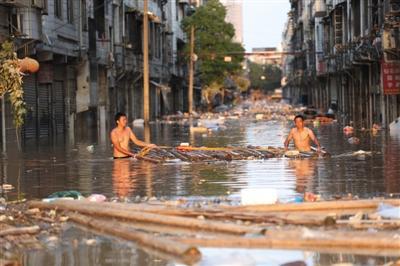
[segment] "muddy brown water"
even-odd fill
[[[351,194],[363,198],[378,196],[398,196],[400,192],[400,137],[381,130],[375,137],[368,132],[357,131],[355,134],[361,141],[359,145],[351,145],[338,124],[324,125],[314,129],[321,143],[333,156],[329,159],[305,159],[301,160],[273,159],[258,161],[247,161],[208,163],[172,163],[158,165],[132,160],[112,160],[110,142],[87,138],[77,139],[72,145],[62,137],[26,142],[22,153],[10,148],[6,156],[2,155],[0,169],[1,183],[12,184],[15,189],[1,192],[2,196],[9,200],[23,197],[28,199],[43,198],[56,191],[67,190],[76,190],[85,195],[99,193],[109,197],[133,199],[140,196],[172,199],[183,196],[198,200],[216,198],[240,201],[240,190],[247,188],[261,188],[276,189],[281,201],[290,200],[306,191],[314,192],[328,198],[337,195]],[[92,235],[75,228],[70,228],[65,231],[60,243],[43,251],[30,251],[25,253],[26,265],[177,265],[173,261],[161,259],[125,242]],[[188,142],[196,146],[220,147],[230,145],[245,146],[249,145],[272,146],[281,146],[290,128],[291,123],[274,121],[229,120],[224,123],[226,127],[208,134],[195,133],[191,134],[188,126],[157,123],[150,126],[150,139],[158,145],[175,146],[182,142]],[[203,259],[200,265],[279,265],[285,262],[296,260],[304,260],[309,265],[326,265],[338,262],[351,262],[357,265],[375,265],[391,259],[386,257],[357,256],[341,254],[324,254],[295,251],[249,250],[226,249],[222,254],[219,249],[203,249]],[[132,128],[139,138],[143,138],[145,129],[138,127]],[[85,237],[98,239],[94,246],[85,243]],[[359,150],[370,152],[366,155],[353,156],[352,153]],[[93,152],[86,147],[93,145]]]

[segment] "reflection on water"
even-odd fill
[[[364,197],[400,192],[400,167],[399,163],[400,139],[381,132],[375,137],[367,133],[358,132],[357,136],[362,140],[359,146],[350,145],[338,126],[334,125],[318,127],[317,134],[323,146],[334,156],[330,159],[304,159],[300,160],[274,159],[262,161],[245,161],[212,163],[176,164],[155,165],[145,162],[130,160],[115,161],[111,159],[111,147],[109,141],[105,144],[94,144],[93,154],[86,147],[92,142],[82,141],[73,146],[59,141],[48,144],[45,139],[38,143],[26,143],[24,152],[20,154],[15,150],[10,150],[6,157],[2,156],[0,169],[3,183],[10,183],[20,190],[20,194],[28,198],[42,198],[57,190],[76,189],[85,194],[100,193],[110,197],[163,196],[167,197],[184,196],[206,196],[239,195],[242,188],[277,188],[281,197],[290,197],[307,190],[328,197],[332,195],[350,193]],[[206,134],[190,133],[189,126],[154,124],[149,131],[142,128],[134,128],[135,133],[143,140],[146,133],[151,141],[161,145],[174,146],[186,141],[197,146],[257,145],[264,146],[281,146],[290,126],[280,122],[272,122],[226,121],[227,129]],[[372,151],[372,155],[352,156],[351,153],[358,150]],[[3,195],[11,199],[18,195],[17,189]]]
[[[24,254],[23,261],[23,265],[31,266],[54,265],[135,265],[140,266],[144,265],[161,266],[183,265],[178,262],[173,262],[167,257],[154,254],[135,245],[116,238],[110,238],[100,237],[88,232],[75,227],[64,229],[61,242],[56,245],[49,243],[47,249],[39,251],[29,251]],[[200,248],[202,255],[202,259],[198,265],[203,266],[225,265],[234,266],[253,266],[260,265],[277,266],[292,262],[303,262],[307,265],[323,266],[335,264],[348,265],[390,265],[389,262],[397,260],[395,258],[375,256],[343,254],[332,254],[302,251],[253,249],[248,250],[242,249],[221,248],[217,249],[209,248]]]
[[[239,197],[241,188],[273,188],[278,190],[279,197],[284,200],[308,191],[327,197],[334,195],[351,193],[362,198],[390,193],[400,193],[400,138],[381,132],[376,136],[361,132],[356,132],[361,141],[359,146],[350,145],[338,125],[326,125],[315,130],[322,145],[333,155],[347,155],[333,157],[329,159],[304,159],[300,160],[276,159],[261,161],[245,161],[210,163],[182,163],[158,165],[130,159],[126,160],[113,160],[109,141],[102,144],[81,140],[74,145],[59,140],[42,140],[38,143],[25,143],[24,151],[20,153],[11,149],[7,155],[2,157],[0,167],[1,183],[12,184],[16,189],[9,192],[2,191],[2,196],[10,200],[20,197],[33,198],[42,198],[56,191],[65,190],[77,190],[86,195],[93,193],[101,193],[108,197],[133,198],[137,196],[158,197],[201,196],[206,197],[229,196],[233,198]],[[142,139],[148,139],[159,145],[175,146],[182,142],[188,142],[197,146],[257,145],[264,146],[281,146],[289,130],[290,124],[277,122],[226,121],[227,129],[205,134],[191,134],[188,126],[157,124],[153,124],[150,130],[134,127],[134,132]],[[58,247],[61,250],[27,253],[27,265],[41,265],[40,261],[57,261],[52,265],[71,265],[71,261],[81,261],[83,265],[150,265],[173,265],[168,261],[156,259],[133,247],[103,238],[101,244],[92,247],[80,248],[70,244]],[[311,253],[310,265],[326,265],[326,261],[337,262],[335,255],[327,255]],[[278,265],[275,259],[259,255],[249,252],[255,261],[255,265]],[[213,250],[205,249],[205,258],[201,265],[215,265]],[[352,157],[351,153],[358,150],[372,151],[372,155]],[[353,256],[351,261],[363,266],[367,259]],[[110,257],[122,259],[114,263],[107,262]],[[92,154],[86,147],[93,144],[94,149]],[[79,236],[78,246],[83,237]]]
[[[113,161],[113,170],[112,174],[113,182],[113,193],[119,197],[126,197],[133,193],[135,189],[135,171],[131,171],[131,164],[129,159],[121,159]]]
[[[308,188],[312,187],[312,183],[315,169],[316,169],[316,162],[315,160],[307,159],[301,159],[297,160],[290,160],[288,163],[289,168],[290,168],[294,169],[294,173],[296,178],[296,186],[295,191],[299,193],[303,193],[306,192],[307,188]]]

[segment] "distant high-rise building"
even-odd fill
[[[235,35],[234,39],[236,42],[243,43],[243,4],[242,0],[220,0],[220,1],[227,9],[227,16],[226,18],[227,22],[232,23],[235,29]]]

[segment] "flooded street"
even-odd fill
[[[400,192],[400,166],[397,161],[400,150],[400,139],[381,131],[376,137],[367,132],[356,132],[361,141],[360,145],[351,145],[337,124],[319,126],[316,132],[321,144],[333,157],[329,159],[309,159],[295,160],[282,158],[265,160],[210,163],[172,163],[159,165],[133,160],[124,160],[114,161],[111,157],[112,153],[110,144],[94,143],[93,153],[86,149],[93,142],[78,142],[74,146],[66,145],[61,141],[52,145],[44,142],[35,146],[27,144],[22,156],[10,151],[7,159],[3,158],[1,169],[3,176],[2,182],[12,184],[16,189],[4,195],[11,200],[18,196],[28,198],[43,198],[54,192],[62,190],[78,190],[84,195],[100,193],[110,197],[124,197],[132,199],[138,196],[174,198],[178,196],[192,197],[203,196],[207,197],[239,195],[242,188],[273,188],[278,190],[281,199],[285,199],[307,191],[320,194],[324,197],[338,196],[350,193],[361,198],[365,198]],[[232,120],[225,123],[228,128],[203,135],[197,133],[191,134],[188,126],[157,124],[151,125],[151,141],[158,145],[175,146],[183,142],[188,142],[195,146],[219,147],[231,145],[244,147],[248,145],[281,147],[291,125],[290,123],[273,121],[265,122],[255,122]],[[372,153],[353,157],[351,153],[362,150]],[[135,128],[134,132],[143,140],[143,128]]]
[[[43,198],[54,192],[64,190],[76,190],[87,196],[93,193],[103,194],[109,198],[116,197],[133,201],[138,197],[174,199],[184,196],[197,200],[240,200],[240,190],[248,188],[260,188],[277,189],[280,201],[288,201],[307,191],[319,194],[324,198],[350,194],[363,198],[378,196],[387,196],[400,193],[400,167],[397,156],[400,152],[400,139],[381,131],[374,137],[368,132],[356,132],[361,141],[360,145],[350,145],[338,124],[324,125],[314,130],[323,147],[333,155],[328,159],[306,159],[296,160],[283,158],[266,160],[208,163],[172,163],[157,165],[146,162],[133,160],[112,160],[111,155],[111,147],[109,143],[95,143],[87,141],[79,141],[74,145],[65,145],[62,139],[52,145],[43,142],[39,145],[26,143],[23,153],[19,155],[11,151],[1,163],[2,183],[11,184],[16,188],[6,193],[2,191],[2,196],[9,200],[20,198],[35,199]],[[178,265],[168,259],[162,259],[123,241],[96,236],[73,227],[66,228],[59,243],[49,243],[47,251],[29,251],[24,256],[25,265],[59,265]],[[224,129],[207,134],[190,133],[189,126],[157,123],[150,127],[151,141],[158,145],[175,146],[184,141],[196,146],[220,147],[229,145],[238,146],[256,145],[281,147],[292,123],[272,121],[226,120]],[[371,265],[384,264],[390,258],[336,254],[326,254],[311,252],[226,249],[221,257],[221,249],[201,249],[204,257],[199,265],[279,265],[288,261],[303,260],[309,265],[325,265],[342,262],[351,262],[357,265]],[[134,127],[134,131],[140,139],[144,139],[143,128]],[[363,150],[371,153],[359,155],[352,155],[357,150]],[[95,244],[87,245],[87,239],[95,239]],[[86,147],[93,145],[93,152]],[[234,257],[237,264],[231,264]]]

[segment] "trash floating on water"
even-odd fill
[[[47,197],[48,199],[59,198],[68,198],[79,199],[83,199],[83,197],[81,193],[77,191],[73,190],[68,190],[70,191],[61,191],[55,192],[50,195]]]
[[[348,142],[353,145],[357,145],[360,144],[360,139],[356,137],[352,137],[348,139]]]
[[[90,145],[86,147],[86,150],[91,153],[95,152],[94,151],[94,145]]]
[[[10,184],[2,184],[1,187],[1,189],[7,191],[5,190],[10,190],[14,189],[14,186]]]
[[[180,143],[180,146],[183,147],[188,147],[191,145],[189,143],[183,142],[185,143]]]
[[[375,213],[384,218],[391,219],[400,219],[400,207],[398,207],[388,204],[383,203],[379,204],[377,213]]]
[[[190,132],[193,133],[204,133],[208,132],[208,128],[200,126],[196,127],[191,126],[190,128]]]
[[[354,128],[351,126],[346,126],[343,128],[343,132],[347,135],[348,134],[352,134],[354,132]]]
[[[136,127],[142,127],[144,124],[144,119],[135,119],[133,122],[133,126]]]
[[[321,196],[310,192],[305,192],[304,195],[304,201],[307,202],[314,202],[320,200]]]
[[[395,135],[400,136],[400,117],[399,117],[389,125],[390,135]]]
[[[256,117],[256,120],[260,121],[258,120],[263,120],[264,119],[264,115],[262,114],[256,114],[255,119]]]
[[[248,205],[267,204],[275,204],[278,200],[278,193],[276,189],[261,188],[259,189],[242,189],[241,192],[241,204],[244,205]]]
[[[371,151],[367,151],[359,150],[357,151],[352,153],[353,156],[367,155],[370,156],[372,155],[372,152]]]
[[[300,152],[297,150],[289,150],[285,152],[285,156],[288,157],[292,157],[300,155]]]
[[[93,194],[88,197],[86,199],[92,202],[103,202],[107,199],[106,198],[104,195],[100,194]]]

